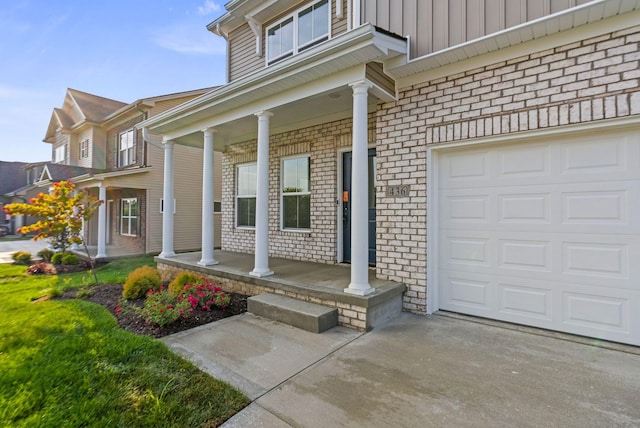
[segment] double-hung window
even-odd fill
[[[328,0],[320,0],[289,15],[267,28],[266,32],[267,44],[267,63],[271,64],[288,57],[294,55],[323,41],[329,39],[329,26],[330,20]]]
[[[284,159],[282,165],[282,229],[291,229],[306,230],[310,229],[310,202],[311,198],[310,179],[309,156],[299,157]]]
[[[138,230],[139,206],[137,198],[123,198],[121,202],[120,231],[121,235],[132,236],[138,236]]]
[[[254,162],[253,164],[238,165],[237,170],[236,211],[236,223],[237,227],[255,227],[256,204],[257,166]]]
[[[64,145],[59,146],[54,149],[54,160],[53,158],[54,163],[64,163],[66,160],[66,145],[62,144]]]
[[[79,158],[81,159],[88,158],[89,156],[89,141],[90,140],[86,139],[80,142],[79,149]]]
[[[118,166],[121,167],[127,166],[133,164],[136,160],[136,156],[135,131],[132,129],[119,134],[118,149]]]

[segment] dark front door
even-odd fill
[[[351,262],[351,186],[352,164],[352,152],[347,152],[343,154],[343,187],[342,191],[343,209],[343,262]],[[368,222],[369,260],[370,265],[375,265],[376,255],[376,169],[376,154],[375,149],[369,149],[368,156]]]

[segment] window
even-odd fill
[[[136,148],[135,139],[135,130],[129,130],[120,134],[119,135],[118,158],[118,166],[123,167],[135,163]]]
[[[236,221],[237,227],[255,227],[256,199],[256,186],[257,182],[256,169],[256,163],[237,166],[236,216]]]
[[[282,229],[310,229],[310,179],[309,156],[284,159],[282,167]]]
[[[89,141],[90,140],[86,139],[80,142],[79,151],[79,158],[81,159],[88,158],[89,156]]]
[[[138,223],[139,213],[138,198],[127,198],[121,200],[121,212],[120,231],[121,235],[132,236],[138,236]]]
[[[328,39],[329,35],[329,7],[328,0],[321,0],[296,12],[273,25],[267,28],[266,34],[267,40],[267,63],[271,64],[288,57],[296,54],[319,43]]]
[[[57,147],[54,149],[54,157],[53,162],[56,163],[64,163],[66,159],[66,145],[62,145]]]

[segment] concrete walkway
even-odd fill
[[[20,240],[8,240],[12,237],[6,237],[1,239],[0,240],[0,263],[13,263],[11,256],[15,251],[28,251],[35,257],[36,253],[44,248],[48,245],[46,241]]]
[[[252,404],[228,421],[224,427],[401,427],[450,426],[532,427],[545,426],[569,427],[640,426],[640,348],[621,346],[615,350],[569,341],[571,337],[541,335],[441,316],[422,317],[404,313],[379,329],[364,334],[339,327],[318,335],[246,314],[165,338],[165,342],[177,352],[189,358],[209,373],[240,388],[253,400]]]

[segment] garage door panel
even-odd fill
[[[437,214],[438,302],[442,309],[640,345],[640,132],[599,133],[580,139],[461,148],[438,154]]]

